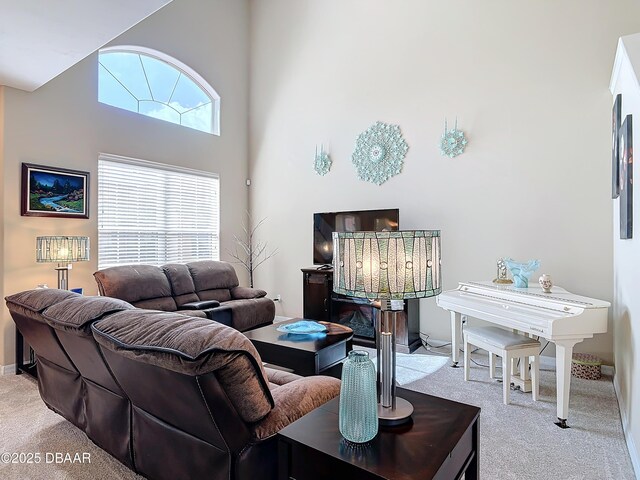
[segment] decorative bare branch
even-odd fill
[[[277,248],[273,250],[269,251],[267,242],[257,240],[257,230],[261,227],[267,218],[263,218],[251,228],[252,220],[251,215],[247,210],[246,215],[246,222],[243,221],[242,228],[244,235],[241,237],[234,235],[235,245],[234,251],[228,251],[229,255],[236,260],[233,262],[241,265],[248,271],[250,287],[253,288],[253,275],[255,270],[267,260],[278,253]]]

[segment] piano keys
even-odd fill
[[[551,293],[545,293],[538,285],[527,288],[517,288],[510,285],[501,285],[488,281],[481,282],[460,282],[457,289],[441,293],[437,298],[437,304],[451,313],[452,347],[452,360],[455,366],[459,361],[463,317],[468,316],[549,340],[556,345],[557,425],[563,428],[567,428],[570,387],[572,354],[574,345],[595,334],[606,333],[609,302],[576,295],[554,285]]]

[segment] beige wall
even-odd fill
[[[250,204],[254,218],[268,217],[262,233],[281,253],[258,269],[256,285],[282,297],[281,313],[292,316],[302,314],[302,268],[312,265],[312,216],[313,212],[399,207],[401,228],[438,228],[442,230],[444,289],[456,288],[458,281],[494,278],[496,258],[506,256],[522,260],[540,258],[542,271],[551,274],[556,284],[578,294],[612,300],[612,260],[610,186],[610,95],[607,90],[617,37],[640,30],[640,4],[636,1],[564,0],[556,2],[381,0],[273,0],[252,2],[251,93]],[[402,173],[380,186],[358,180],[350,159],[357,135],[378,120],[399,125],[409,146]],[[470,140],[466,153],[454,159],[442,158],[437,149],[445,117],[451,125],[456,119]],[[435,339],[450,339],[448,315],[430,299],[421,302],[421,330]],[[580,344],[576,349],[595,353],[612,362],[612,331]],[[314,146],[324,143],[334,163],[330,173],[322,178],[313,172]]]
[[[111,45],[123,44],[144,46],[164,52],[190,66],[207,80],[221,96],[221,137],[214,136],[97,103],[97,54],[92,55],[33,93],[6,88],[4,97],[5,129],[2,208],[5,233],[2,254],[4,286],[2,296],[35,287],[39,283],[57,284],[54,265],[35,264],[35,236],[40,235],[89,235],[92,243],[92,257],[90,262],[75,264],[70,276],[72,287],[84,287],[89,295],[97,292],[92,275],[97,266],[97,181],[96,174],[98,153],[104,152],[220,173],[221,183],[221,257],[232,246],[233,234],[239,232],[248,198],[245,181],[247,177],[248,113],[248,53],[249,25],[248,2],[220,0],[176,0],[115,40]],[[22,161],[89,171],[91,175],[90,220],[20,217],[20,174]],[[14,364],[14,327],[4,306],[0,324],[0,364]]]
[[[615,364],[616,368],[615,385],[629,448],[636,472],[640,475],[640,400],[640,328],[638,324],[640,317],[640,298],[638,294],[638,285],[640,285],[640,273],[638,269],[640,258],[640,191],[636,186],[634,194],[633,222],[634,226],[633,238],[621,240],[619,232],[619,200],[613,201],[614,296],[613,311]],[[633,118],[633,134],[636,144],[640,138],[640,88],[637,75],[640,71],[640,34],[624,37],[624,47],[618,48],[612,79],[612,91],[613,95],[622,94],[622,120],[630,113]],[[634,177],[637,179],[640,172],[635,168]]]

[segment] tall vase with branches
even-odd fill
[[[234,250],[229,252],[230,256],[235,259],[234,263],[239,263],[246,269],[249,275],[249,287],[254,288],[254,271],[263,263],[278,253],[277,249],[268,250],[268,242],[259,240],[256,233],[266,220],[265,217],[252,226],[252,218],[250,213],[246,211],[246,222],[243,222],[242,227],[244,234],[241,236],[234,235],[234,239],[236,244]]]

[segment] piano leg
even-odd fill
[[[459,312],[450,311],[451,317],[451,345],[452,367],[457,369],[458,365],[459,359],[460,342],[462,331],[462,316]]]
[[[569,428],[566,422],[568,415],[571,374],[571,366],[573,347],[583,339],[568,339],[566,340],[555,340],[556,348],[556,372],[557,394],[557,412],[558,422],[554,422],[561,428]]]

